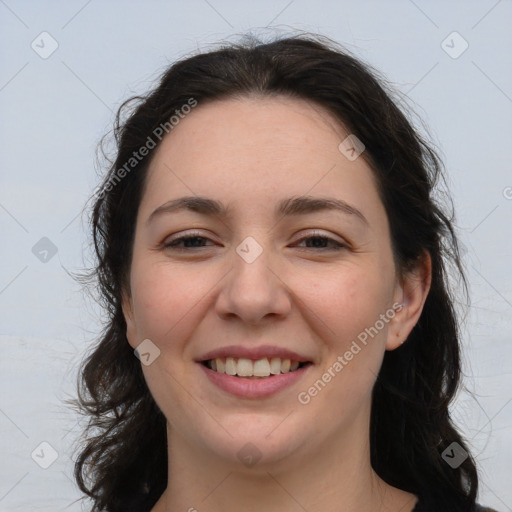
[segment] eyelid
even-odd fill
[[[308,241],[307,240],[316,238],[325,240],[327,244],[331,244],[331,247],[316,247],[312,248],[304,247],[300,247],[300,249],[307,250],[312,250],[315,252],[322,252],[337,251],[348,248],[350,247],[349,243],[343,239],[340,240],[336,237],[329,233],[323,232],[324,231],[313,230],[302,235],[292,243],[297,244]]]
[[[196,230],[189,231],[185,231],[174,234],[165,238],[161,245],[165,246],[176,241],[178,241],[184,238],[191,238],[198,237],[213,241],[210,236],[207,235],[203,232]]]
[[[337,236],[327,231],[324,231],[317,228],[311,228],[308,232],[308,228],[300,231],[305,231],[307,232],[301,235],[299,241],[304,238],[313,237],[322,237],[331,239],[341,244],[347,242],[342,238]]]
[[[347,241],[343,239],[339,240],[334,234],[317,229],[312,228],[309,232],[306,227],[306,232],[292,242],[294,244],[302,242],[311,238],[320,238],[324,239],[328,242],[336,244],[339,247],[323,248],[304,248],[306,249],[327,250],[333,250],[348,246],[349,245]],[[194,230],[189,231],[183,231],[166,238],[160,245],[165,248],[169,247],[170,248],[173,243],[182,241],[184,239],[195,238],[195,237],[215,243],[210,236],[205,235],[202,231]],[[176,247],[174,248],[184,250],[199,249],[212,246],[209,246],[204,246],[192,248]]]

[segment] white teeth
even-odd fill
[[[270,373],[275,375],[281,373],[281,359],[279,358],[272,358],[270,362]]]
[[[219,373],[233,376],[263,378],[273,375],[277,375],[294,371],[298,369],[300,364],[297,360],[292,362],[290,359],[281,359],[277,357],[269,358],[264,358],[255,361],[245,358],[238,358],[228,357],[226,358],[218,358],[207,361],[207,366],[211,369]]]
[[[270,365],[268,359],[262,359],[254,362],[253,367],[253,374],[254,376],[263,377],[268,377],[270,374]]]
[[[289,359],[285,359],[281,361],[281,372],[284,373],[285,373],[289,372],[291,364],[291,362]]]
[[[237,375],[240,376],[246,377],[253,376],[253,364],[251,360],[250,359],[240,358],[239,360],[238,358],[237,371]]]
[[[235,376],[237,372],[237,365],[234,359],[229,357],[227,359],[226,357],[225,370],[226,374]]]
[[[214,361],[216,361],[216,371],[219,373],[225,373],[225,366],[224,361],[220,358],[218,358]]]

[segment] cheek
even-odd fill
[[[182,364],[186,354],[187,342],[199,324],[201,316],[205,314],[206,302],[202,302],[207,296],[214,282],[208,280],[204,271],[191,271],[185,272],[168,263],[143,261],[133,258],[131,283],[136,334],[138,340],[149,339],[161,350],[158,356],[149,366],[142,366],[145,379],[153,397],[163,411],[171,411],[176,408],[183,410],[194,410],[197,404],[188,393],[183,393],[181,382],[186,379],[187,366]],[[167,419],[172,423],[173,414],[166,414]]]
[[[189,316],[193,316],[201,304],[201,299],[205,297],[209,288],[202,272],[198,271],[185,273],[167,264],[157,263],[146,263],[134,261],[131,281],[135,324],[138,337],[149,338],[158,345],[163,345],[168,340],[173,339],[177,340],[181,339],[180,333],[186,325]]]
[[[382,314],[386,313],[390,298],[390,282],[383,279],[378,272],[373,272],[367,267],[359,269],[352,268],[350,272],[333,273],[330,278],[317,279],[309,292],[308,304],[316,311],[320,312],[315,323],[321,333],[324,352],[319,373],[303,385],[301,398],[308,401],[312,409],[306,409],[314,416],[321,419],[322,424],[340,424],[353,418],[363,406],[368,407],[371,400],[371,393],[384,356],[387,331],[387,323],[380,320]],[[308,293],[305,286],[303,292]]]
[[[375,324],[381,314],[385,313],[392,295],[392,282],[383,275],[382,271],[371,266],[353,266],[331,272],[322,276],[317,275],[315,279],[309,282],[309,287],[303,286],[305,301],[313,311],[318,312],[319,321],[324,323],[333,345],[341,349],[361,332]]]

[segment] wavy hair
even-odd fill
[[[130,160],[155,131],[193,98],[199,105],[232,97],[279,95],[311,101],[329,111],[349,132],[355,134],[367,146],[363,155],[372,169],[389,220],[392,248],[398,273],[414,267],[428,251],[432,262],[432,283],[420,319],[401,348],[386,352],[373,392],[370,426],[371,465],[385,482],[418,496],[421,501],[440,511],[470,511],[475,503],[478,485],[476,467],[471,455],[455,470],[440,457],[442,452],[452,441],[470,451],[450,418],[449,406],[457,390],[461,376],[459,339],[460,333],[453,288],[449,281],[453,269],[467,297],[467,287],[453,222],[453,207],[448,213],[435,196],[443,175],[442,163],[432,145],[414,128],[407,109],[401,106],[382,76],[331,40],[321,36],[304,34],[262,42],[253,37],[185,58],[171,65],[148,95],[131,98],[119,108],[113,130],[117,151],[94,199],[91,221],[96,260],[93,272],[107,317],[101,336],[80,368],[77,404],[89,420],[75,467],[75,477],[81,490],[93,500],[95,511],[120,512],[126,510],[150,510],[167,486],[166,421],[147,388],[140,364],[126,338],[126,325],[121,306],[122,292],[127,291],[136,219],[149,164],[156,148],[136,162]]]

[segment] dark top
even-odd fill
[[[139,503],[132,502],[128,507],[123,508],[123,512],[150,512],[154,504],[148,504],[146,499],[146,503],[137,502]],[[437,512],[439,511],[427,505],[426,505],[424,501],[418,501],[418,502],[412,512]],[[498,512],[493,509],[476,505],[475,509],[471,511],[466,512]]]
[[[423,502],[418,501],[418,502],[412,512],[436,512],[438,511],[430,507]],[[470,512],[498,512],[493,509],[476,505],[476,507],[471,511],[467,511]]]

